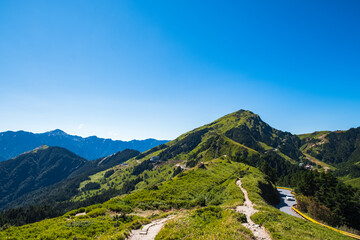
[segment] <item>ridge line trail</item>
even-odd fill
[[[142,226],[142,228],[136,230],[132,230],[130,236],[127,238],[125,239],[130,240],[154,240],[156,236],[160,231],[168,220],[172,219],[175,216],[168,216],[168,217],[160,219],[155,220],[150,223],[146,225]]]
[[[244,204],[236,207],[236,211],[240,212],[245,214],[247,219],[247,223],[243,223],[242,225],[249,229],[253,234],[256,240],[271,240],[270,236],[266,231],[264,227],[254,223],[251,219],[250,216],[255,213],[259,211],[255,209],[254,210],[254,205],[249,199],[247,191],[243,188],[241,184],[241,180],[240,179],[235,183],[239,186],[243,193],[245,198]]]

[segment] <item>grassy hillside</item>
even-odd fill
[[[188,159],[188,165],[194,165],[199,161],[212,159],[223,155],[234,156],[248,156],[256,153],[270,151],[278,151],[293,159],[297,159],[301,154],[298,149],[300,145],[300,139],[296,136],[272,128],[267,124],[261,120],[259,116],[249,111],[241,110],[225,116],[211,123],[182,135],[176,139],[157,148],[148,151],[138,156],[138,159],[147,159],[152,155],[159,155],[162,160],[177,159]]]
[[[176,218],[167,223],[165,226],[156,237],[155,240],[166,239],[199,239],[203,240],[212,239],[228,239],[245,240],[253,236],[250,230],[241,225],[241,223],[246,222],[246,218],[241,214],[229,209],[225,209],[217,207],[208,207],[186,212],[181,214]]]
[[[342,178],[339,178],[344,181],[344,183],[352,186],[356,188],[360,189],[360,177],[356,178],[352,178],[348,176],[346,176]]]
[[[275,169],[274,173],[280,175],[289,173],[292,163],[297,163],[301,154],[299,150],[300,144],[300,140],[297,136],[271,128],[270,126],[261,120],[259,116],[249,111],[241,110],[240,111],[227,115],[211,123],[191,131],[180,136],[174,140],[149,150],[128,161],[128,166],[123,166],[114,167],[114,173],[111,177],[104,179],[105,172],[98,173],[89,180],[82,182],[79,187],[79,193],[71,199],[74,201],[81,201],[90,197],[100,195],[110,189],[114,189],[118,190],[122,189],[127,180],[135,181],[136,180],[140,182],[135,188],[146,186],[167,180],[172,176],[175,164],[179,164],[184,167],[194,167],[200,162],[205,162],[222,156],[226,156],[230,159],[237,161],[241,161],[256,166],[261,166],[261,163],[265,161],[269,162],[270,166]],[[92,182],[101,185],[96,189],[83,191],[85,185]],[[157,155],[160,159],[160,163],[151,163],[150,158]],[[154,168],[160,169],[156,175],[146,171]]]
[[[243,186],[249,194],[250,200],[257,205],[257,207],[260,211],[252,216],[252,218],[256,223],[264,226],[270,234],[273,239],[300,239],[298,240],[307,239],[352,239],[326,228],[310,222],[306,220],[300,219],[284,213],[267,204],[262,196],[262,192],[259,186],[266,183],[266,179],[259,171],[253,170],[251,174],[246,174],[242,180]]]
[[[325,136],[331,132],[329,131],[315,131],[317,132],[303,134],[299,134],[298,137],[301,139],[299,140],[303,140],[307,141],[306,139],[310,140],[311,139],[319,139],[319,137],[324,136]]]
[[[0,213],[0,227],[5,224],[18,225],[35,222],[46,218],[59,216],[70,210],[81,207],[90,205],[108,200],[117,194],[112,192],[94,198],[90,197],[78,202],[68,202],[70,198],[78,193],[78,186],[91,175],[97,172],[108,168],[123,162],[139,154],[139,152],[134,150],[125,150],[114,154],[108,157],[92,161],[85,161],[81,167],[71,168],[73,161],[63,161],[70,158],[68,156],[76,155],[65,149],[59,148],[55,148],[60,150],[54,152],[54,146],[42,150],[38,149],[14,159],[18,165],[9,173],[15,178],[1,186],[5,187],[19,178],[28,179],[22,184],[17,188],[22,189],[32,182],[28,180],[33,179],[34,173],[34,169],[41,170],[45,172],[49,172],[57,177],[61,177],[62,170],[71,170],[70,174],[68,173],[65,179],[57,183],[46,186],[32,186],[34,190],[27,193],[7,203],[8,210]],[[24,165],[29,167],[28,161],[33,168],[26,169],[29,174],[25,172],[17,171],[17,169],[24,169]],[[41,174],[36,180],[43,179],[47,174]],[[42,156],[43,160],[34,158],[34,154]],[[61,169],[58,171],[50,171],[54,169]],[[44,165],[42,168],[35,164]],[[0,164],[4,166],[8,161]],[[3,198],[2,201],[5,201],[9,198]],[[48,163],[48,167],[43,163]],[[109,171],[106,175],[109,176]]]
[[[253,215],[252,219],[257,223],[263,225],[270,234],[273,239],[341,239],[352,239],[338,233],[305,220],[294,217],[284,213],[267,204],[265,200],[271,196],[271,188],[266,180],[266,176],[256,169],[251,167],[245,167],[245,171],[241,171],[241,175],[244,188],[248,191],[250,199],[255,203],[260,211]],[[220,215],[215,215],[219,210],[215,209],[208,213],[209,217],[204,218],[200,218],[201,215],[195,210],[180,216],[170,221],[160,232],[156,239],[247,239],[251,234],[243,230],[240,224],[243,220],[233,212],[227,212],[223,210]]]
[[[0,239],[62,239],[74,238],[99,237],[106,240],[109,236],[125,234],[133,227],[138,225],[137,221],[148,222],[144,218],[136,217],[132,215],[123,215],[137,209],[137,211],[158,209],[163,210],[190,208],[214,205],[226,207],[234,206],[242,203],[243,196],[239,188],[235,186],[236,177],[245,165],[238,163],[232,163],[225,160],[215,160],[206,164],[206,168],[200,168],[196,167],[182,173],[168,181],[150,189],[143,189],[135,191],[131,194],[121,196],[114,198],[107,202],[72,211],[60,217],[20,227],[11,227],[0,233]],[[86,215],[75,217],[76,213],[86,212]]]
[[[169,181],[164,182],[160,184],[139,190],[134,194],[126,196],[123,200],[130,203],[134,207],[144,209],[161,209],[184,208],[192,208],[196,206],[221,205],[231,207],[241,204],[243,199],[242,193],[235,184],[236,180],[239,175],[243,165],[225,160],[214,160],[205,163],[203,167],[196,167],[181,173]]]
[[[131,229],[139,228],[141,224],[148,223],[156,215],[141,217],[133,214],[148,210],[157,209],[167,211],[172,210],[172,215],[177,213],[177,217],[170,221],[162,230],[156,239],[207,239],[211,238],[224,239],[251,239],[251,233],[240,224],[245,221],[244,216],[231,210],[237,205],[243,203],[244,198],[242,192],[235,184],[236,178],[242,178],[243,186],[247,189],[250,199],[255,203],[260,211],[253,216],[253,220],[259,224],[264,225],[274,239],[349,239],[332,231],[303,220],[286,215],[265,202],[272,199],[275,193],[274,186],[266,180],[266,176],[258,170],[241,163],[231,162],[226,159],[217,159],[208,162],[203,166],[190,169],[185,171],[171,179],[153,187],[136,190],[130,194],[116,197],[102,204],[93,205],[85,208],[74,210],[60,217],[20,227],[11,227],[0,232],[0,239],[124,239]],[[74,216],[78,213],[85,213],[86,215]]]
[[[177,215],[163,229],[156,238],[163,239],[252,239],[252,234],[240,224],[245,221],[244,215],[233,212],[236,206],[243,204],[244,195],[236,184],[237,179],[242,178],[243,187],[247,189],[250,199],[256,204],[259,211],[252,217],[255,222],[264,226],[274,239],[349,239],[328,229],[285,214],[270,205],[278,202],[278,196],[274,184],[279,177],[284,183],[292,175],[300,170],[297,163],[304,157],[300,151],[300,145],[310,137],[301,139],[291,134],[274,129],[262,121],[259,116],[249,111],[240,110],[182,135],[175,140],[151,149],[123,163],[106,170],[98,172],[76,183],[70,199],[66,198],[59,201],[65,204],[84,207],[73,210],[60,217],[20,227],[3,226],[4,230],[0,232],[0,239],[124,239],[130,230],[150,221],[155,217],[161,217],[168,214]],[[325,132],[315,135],[325,143]]]
[[[302,142],[302,149],[304,153],[309,159],[311,158],[316,160],[318,164],[328,168],[334,171],[335,175],[344,178],[348,180],[360,177],[360,165],[358,164],[360,161],[360,128],[353,128],[347,131],[323,132],[316,132],[312,134],[300,135]],[[356,181],[354,179],[355,186],[357,186]]]

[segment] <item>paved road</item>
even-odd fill
[[[294,197],[290,190],[280,189],[278,188],[277,190],[279,194],[280,198],[280,203],[274,207],[286,213],[297,217],[298,217],[302,218],[292,210],[291,207],[296,204],[296,199],[295,201],[287,200],[285,198],[286,196],[290,196]]]

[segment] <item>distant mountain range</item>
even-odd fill
[[[61,130],[58,129],[40,134],[22,131],[8,131],[0,133],[0,162],[17,156],[25,152],[30,151],[42,145],[55,146],[63,147],[88,160],[92,160],[111,155],[112,154],[125,149],[133,149],[142,152],[167,142],[167,140],[162,140],[150,139],[126,141],[105,139],[94,136],[83,138],[79,136],[70,135]]]

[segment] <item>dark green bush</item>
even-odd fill
[[[127,214],[128,213],[132,212],[132,208],[130,206],[124,205],[110,205],[108,208],[112,211],[119,213]]]
[[[101,185],[99,183],[95,182],[90,182],[88,183],[84,186],[83,191],[87,191],[91,190],[100,189],[101,187]]]
[[[106,172],[105,171],[104,178],[107,178],[111,176],[115,171],[112,169],[110,170]]]
[[[246,223],[247,221],[246,215],[242,213],[236,212],[234,214],[236,219],[240,222],[242,223]]]

